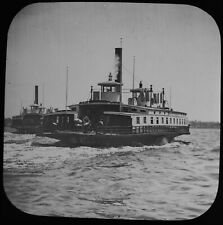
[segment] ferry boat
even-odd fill
[[[42,128],[42,124],[43,116],[46,111],[46,109],[42,104],[38,104],[38,87],[36,84],[35,89],[35,96],[34,103],[32,104],[28,107],[23,107],[21,112],[20,115],[17,115],[12,117],[12,123],[11,127],[14,128],[16,133],[38,133],[40,132]]]
[[[89,100],[81,102],[77,104],[69,105],[69,110],[64,110],[46,114],[43,119],[43,132],[38,135],[54,138],[70,145],[79,146],[105,147],[114,146],[120,146],[157,145],[164,144],[171,141],[176,137],[180,135],[190,134],[187,116],[185,112],[176,111],[168,106],[164,88],[159,92],[155,92],[152,85],[144,88],[142,82],[139,83],[139,87],[130,89],[131,96],[126,105],[122,101],[122,48],[115,48],[116,70],[114,78],[110,72],[107,81],[98,83],[100,90],[94,90],[92,86],[90,91],[91,95]]]

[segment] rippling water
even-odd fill
[[[85,147],[70,148],[66,147],[56,147],[53,140],[34,136],[8,133],[4,133],[4,188],[8,198],[16,207],[25,212],[36,215],[46,215],[89,218],[108,218],[172,220],[196,218],[209,209],[215,199],[218,187],[220,144],[220,129],[191,129],[191,135],[179,136],[174,142],[161,146],[155,146],[108,148],[104,149]]]

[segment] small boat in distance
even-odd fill
[[[20,115],[13,116],[12,118],[12,122],[11,127],[14,128],[16,133],[38,133],[41,131],[42,127],[42,122],[45,111],[46,113],[46,109],[42,104],[38,104],[38,87],[36,84],[35,89],[35,96],[34,103],[32,104],[28,107],[23,107],[21,112]],[[52,109],[47,109],[50,110]]]
[[[119,146],[157,145],[164,144],[171,141],[179,135],[190,134],[188,120],[185,112],[175,111],[167,105],[164,87],[161,91],[155,92],[151,84],[149,88],[143,86],[142,82],[139,83],[139,87],[130,89],[131,96],[128,100],[128,104],[122,103],[122,48],[115,48],[116,70],[114,78],[110,72],[107,81],[98,83],[101,91],[95,90],[91,86],[91,96],[89,100],[75,104],[69,106],[70,110],[65,110],[52,113],[45,113],[43,120],[43,132],[38,135],[45,136],[57,139],[68,145],[77,146],[107,147],[114,146]]]

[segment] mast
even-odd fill
[[[133,58],[133,88],[134,90],[135,76],[135,55]],[[134,94],[132,91],[132,100],[134,104]]]
[[[171,109],[171,90],[172,92],[171,87],[170,85],[170,95],[169,93],[170,97],[169,96],[170,100],[170,104],[169,108]]]
[[[45,89],[44,84],[43,82],[42,91],[42,105],[44,108],[44,87]]]
[[[66,74],[66,103],[65,108],[67,113],[67,107],[68,93],[68,67],[67,65]]]
[[[20,115],[22,115],[23,109],[22,104],[23,106],[21,98],[20,100]]]

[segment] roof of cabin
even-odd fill
[[[140,114],[140,113],[136,113],[122,112],[109,111],[105,111],[104,114],[110,115],[114,115],[129,116],[140,116]],[[145,115],[143,114],[141,114],[141,115]]]
[[[118,105],[121,103],[117,102],[112,102],[105,100],[92,100],[88,101],[80,102],[79,105]]]
[[[105,81],[107,82],[102,82],[98,83],[98,85],[103,86],[111,87],[112,86],[120,86],[124,84],[118,82],[112,81]]]
[[[173,113],[187,115],[187,113],[179,111],[171,110],[168,108],[163,108],[153,107],[145,106],[141,106],[133,105],[135,106],[131,105],[123,104],[123,107],[128,107],[140,109],[152,111],[159,111]]]
[[[148,88],[137,88],[133,89],[130,89],[130,92],[134,92],[132,93],[145,91],[150,91],[150,89]]]
[[[65,111],[67,110],[62,110],[54,112],[46,113],[45,116],[54,115],[62,115],[65,114],[63,115],[72,114],[77,114],[77,112],[70,110]]]
[[[31,104],[30,106],[34,106],[39,107],[39,105],[34,103],[35,104]]]

